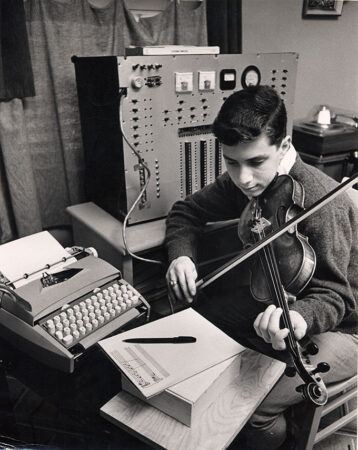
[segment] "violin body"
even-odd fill
[[[276,239],[272,244],[282,284],[285,290],[293,296],[297,296],[306,286],[312,278],[316,265],[316,255],[307,238],[297,231],[297,227],[295,227]],[[262,217],[266,218],[270,224],[265,232],[266,235],[288,221],[304,209],[304,191],[302,185],[288,175],[284,175],[277,178],[273,186],[258,199],[258,207],[260,208]],[[250,286],[252,295],[256,300],[267,303],[272,303],[272,297],[265,277],[262,261],[262,252],[259,252],[252,265]]]

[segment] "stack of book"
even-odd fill
[[[241,353],[246,349],[236,342],[192,309],[189,308],[172,315],[112,337],[100,341],[100,346],[118,367],[122,373],[122,389],[127,392],[176,419],[191,428],[195,424],[206,409],[218,398],[220,394],[239,374],[241,358]],[[124,342],[128,339],[139,338],[178,336],[193,335],[197,342],[181,344],[141,344]]]

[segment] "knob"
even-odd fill
[[[142,88],[144,84],[144,79],[141,77],[136,77],[131,81],[133,88],[138,89]]]
[[[285,375],[289,377],[294,377],[296,374],[296,368],[292,366],[286,366],[286,367],[284,371]]]
[[[325,373],[329,371],[330,369],[330,367],[328,363],[324,362],[320,362],[317,366],[316,369],[314,369],[312,373],[316,374],[317,373]]]
[[[318,346],[314,343],[313,342],[309,342],[305,348],[305,349],[303,353],[304,356],[309,355],[316,355],[319,351]]]

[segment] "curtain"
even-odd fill
[[[21,98],[35,95],[32,70],[26,30],[24,5],[22,0],[0,0],[0,100],[8,100],[16,97]]]
[[[220,46],[220,54],[236,54],[242,52],[242,17],[241,0],[207,0],[207,22],[208,44],[214,46]]]
[[[0,140],[3,147],[15,150],[12,144],[17,143],[21,146],[21,135],[13,142],[12,137],[18,132],[17,125],[23,119],[15,114],[17,108],[22,109],[21,101],[17,100],[16,105],[12,104],[14,98],[20,99],[26,97],[35,95],[32,69],[26,27],[23,0],[0,0]],[[9,189],[9,182],[14,174],[15,170],[9,168],[10,176],[6,177],[5,163],[8,164],[8,159],[4,160],[3,154],[0,147],[0,242],[11,240],[14,230],[16,230],[11,199],[16,205],[20,192],[11,197]],[[22,149],[20,148],[17,153],[16,159],[21,157]]]
[[[84,162],[74,69],[71,56],[99,56],[124,54],[124,49],[130,45],[186,44],[197,45],[207,45],[206,23],[206,3],[172,1],[165,11],[154,17],[144,18],[137,22],[122,0],[112,0],[103,8],[94,7],[89,0],[25,0],[26,23],[36,95],[0,104],[0,141],[11,204],[16,230],[12,230],[13,237],[28,235],[46,228],[70,224],[65,210],[67,206],[85,201],[84,190]],[[11,217],[6,221],[0,213],[0,229],[11,224]],[[8,239],[8,233],[0,239]]]

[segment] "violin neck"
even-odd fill
[[[275,305],[282,309],[282,316],[281,316],[284,327],[288,329],[289,333],[286,340],[288,349],[292,356],[297,357],[298,351],[297,342],[294,336],[294,332],[289,313],[288,305],[286,300],[287,296],[282,283],[274,250],[272,242],[258,252],[260,263],[263,270],[270,293],[271,299]],[[253,239],[257,242],[263,238],[265,234],[271,227],[265,223],[263,229],[257,224],[253,227],[252,232]]]

